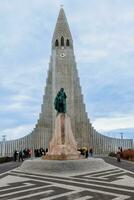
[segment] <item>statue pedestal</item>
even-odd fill
[[[110,169],[115,168],[110,165],[106,163],[105,163],[103,159],[95,158],[84,159],[80,159],[80,154],[77,150],[77,145],[72,132],[70,119],[67,114],[61,113],[56,117],[55,126],[55,130],[49,145],[49,150],[47,154],[41,158],[37,159],[31,159],[33,158],[24,161],[19,169],[22,172],[37,174],[47,174],[59,176],[59,172],[61,177],[62,176],[67,176],[85,173],[86,174],[92,171],[94,171]]]
[[[41,157],[46,160],[69,160],[78,159],[80,158],[80,154],[79,152],[74,150],[75,149],[70,149],[70,146],[62,145],[56,145],[53,149],[53,151],[52,152],[48,152],[45,156]]]
[[[55,125],[55,129],[54,133],[52,137],[52,140],[50,141],[48,153],[44,156],[42,158],[46,160],[69,160],[78,159],[80,158],[80,154],[77,150],[77,144],[73,135],[73,133],[71,127],[71,123],[70,119],[68,115],[64,113],[60,113],[56,118]]]

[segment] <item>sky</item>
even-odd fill
[[[51,52],[51,41],[60,7],[60,5],[63,5],[73,38],[74,47],[76,62],[85,103],[89,118],[96,130],[103,134],[113,137],[120,137],[120,133],[124,132],[124,138],[130,138],[134,139],[134,0],[84,0],[72,0],[74,1],[65,0],[0,0],[0,140],[2,140],[2,135],[6,135],[7,140],[19,138],[31,132],[37,122],[41,108],[46,81],[48,68]]]

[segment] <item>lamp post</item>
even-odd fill
[[[123,138],[123,134],[125,133],[120,133],[121,137],[122,140]]]
[[[4,158],[5,154],[5,147],[6,135],[2,135],[2,144],[3,142],[2,149],[2,155]]]
[[[121,148],[124,148],[123,135],[125,134],[121,132],[120,134],[121,136]]]

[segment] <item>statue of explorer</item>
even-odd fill
[[[61,88],[59,92],[58,91],[56,98],[55,96],[54,105],[56,111],[57,109],[57,114],[60,113],[66,113],[66,99],[67,97],[65,91],[64,93],[64,88]]]

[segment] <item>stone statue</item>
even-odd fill
[[[67,97],[65,91],[64,93],[64,88],[61,88],[59,92],[58,92],[56,97],[55,98],[54,104],[55,108],[56,109],[58,113],[66,113],[66,99]]]

